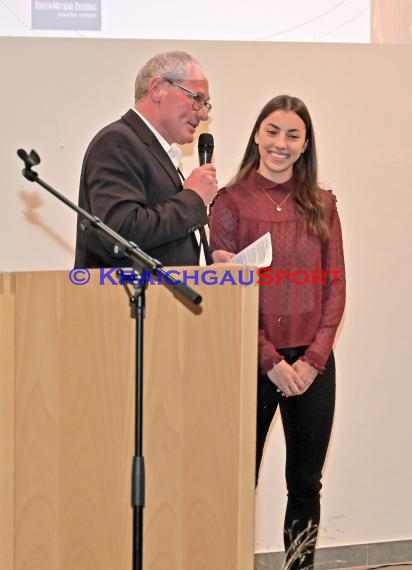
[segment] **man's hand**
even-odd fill
[[[186,179],[183,184],[183,188],[187,190],[191,190],[197,193],[202,199],[205,205],[208,206],[213,200],[216,195],[218,190],[215,167],[211,164],[205,164],[194,169],[190,175]]]

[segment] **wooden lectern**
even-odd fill
[[[76,286],[69,281],[69,271],[0,274],[0,538],[0,567],[4,570],[131,570],[132,548],[131,465],[133,457],[135,328],[125,290],[119,285],[112,285],[97,268],[86,285]],[[189,309],[162,285],[149,285],[146,298],[144,374],[144,454],[146,469],[146,497],[143,552],[144,570],[252,570],[254,545],[254,495],[258,285],[208,285],[204,274],[212,268],[187,268],[188,275],[198,274],[186,282],[204,297],[198,311]],[[240,266],[213,266],[218,278],[230,269],[237,276]]]

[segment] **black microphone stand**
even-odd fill
[[[91,226],[109,238],[124,252],[125,256],[133,261],[133,275],[118,269],[118,276],[127,293],[131,310],[131,317],[136,320],[135,337],[135,384],[135,454],[133,458],[131,491],[133,514],[133,570],[142,570],[143,552],[143,511],[145,500],[145,470],[143,452],[143,349],[145,305],[145,293],[148,282],[144,277],[142,269],[162,277],[161,282],[193,305],[199,305],[202,301],[202,297],[195,291],[188,286],[166,273],[161,263],[144,252],[134,242],[126,240],[99,219],[75,204],[41,179],[31,168],[40,163],[40,158],[37,152],[32,149],[29,155],[22,149],[18,149],[17,154],[24,162],[23,176],[32,182],[37,183],[83,217],[82,223],[86,232]],[[134,292],[129,289],[128,282],[134,284]]]

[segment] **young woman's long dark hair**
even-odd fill
[[[259,169],[260,157],[258,146],[255,141],[255,136],[264,120],[271,114],[277,110],[294,111],[303,121],[306,128],[306,148],[293,167],[293,173],[296,184],[296,192],[294,197],[298,210],[306,221],[307,227],[314,235],[325,241],[330,237],[330,229],[326,219],[325,206],[322,197],[322,192],[318,185],[317,174],[317,158],[315,140],[311,117],[305,104],[299,98],[286,95],[279,95],[270,100],[263,108],[258,117],[252,131],[238,172],[229,185],[232,185],[243,180],[253,171]]]

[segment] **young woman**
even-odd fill
[[[304,103],[296,97],[281,95],[270,100],[261,111],[254,126],[239,170],[231,183],[219,192],[211,208],[210,237],[215,261],[230,261],[232,256],[267,232],[271,233],[273,256],[272,266],[261,274],[259,312],[259,359],[256,469],[257,477],[268,429],[279,404],[285,435],[287,452],[286,473],[288,500],[284,524],[284,539],[288,567],[294,570],[313,567],[315,543],[320,516],[320,495],[322,471],[332,428],[335,397],[335,367],[332,347],[345,305],[345,284],[344,261],[340,223],[333,194],[318,186],[316,147],[311,117]]]

